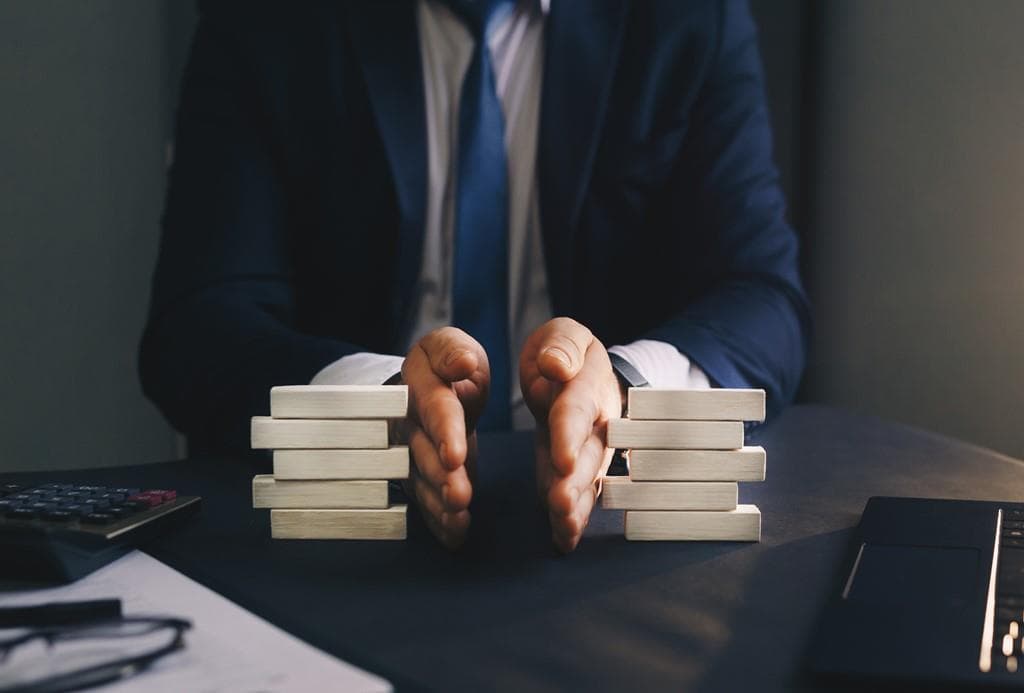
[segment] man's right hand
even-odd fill
[[[476,448],[475,425],[486,401],[489,384],[489,366],[486,354],[480,344],[463,331],[453,327],[444,327],[427,334],[408,353],[402,367],[402,381],[409,387],[409,413],[406,429],[406,437],[412,458],[410,478],[406,486],[416,498],[426,522],[438,539],[448,548],[456,548],[463,543],[470,523],[469,506],[475,474]]]

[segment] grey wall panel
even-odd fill
[[[1024,3],[1013,0],[974,2],[955,0],[862,0],[825,3],[819,92],[821,96],[815,170],[813,290],[819,329],[807,385],[810,397],[937,429],[1019,456],[1024,455],[1024,431],[1019,416],[1024,401],[1024,272],[1024,41]]]
[[[0,341],[0,470],[126,463],[170,458],[175,452],[173,432],[142,395],[135,373],[136,347],[147,303],[164,186],[164,138],[170,113],[166,70],[165,5],[158,0],[7,0],[0,4],[0,241]]]

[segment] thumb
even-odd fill
[[[564,383],[575,378],[583,367],[587,351],[594,338],[590,330],[575,320],[563,317],[553,319],[540,328],[541,332],[537,352],[537,366],[541,375],[548,380]]]
[[[449,383],[471,378],[478,369],[486,369],[487,357],[479,343],[462,330],[454,327],[444,327],[430,333],[420,340],[419,345],[426,355],[432,371],[442,381]]]

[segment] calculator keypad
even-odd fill
[[[0,518],[16,521],[35,521],[64,526],[73,523],[96,526],[108,525],[172,501],[177,497],[176,491],[165,489],[145,489],[126,487],[113,487],[51,483],[37,486],[26,486],[10,483],[0,485]]]

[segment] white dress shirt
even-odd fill
[[[516,429],[530,428],[534,425],[518,387],[518,356],[525,341],[535,329],[553,317],[544,262],[537,186],[536,163],[544,53],[544,24],[551,0],[521,0],[507,17],[503,18],[488,38],[498,93],[503,108],[509,176],[509,318],[512,422]],[[427,333],[452,322],[453,237],[456,187],[455,169],[461,87],[474,50],[474,38],[458,16],[438,0],[418,0],[417,13],[424,83],[428,165],[427,205],[421,266],[415,292],[416,307],[407,349]],[[649,339],[610,348],[634,366],[654,387],[710,388],[706,374],[670,344]],[[400,370],[404,357],[360,352],[331,363],[314,377],[312,384],[380,384]]]

